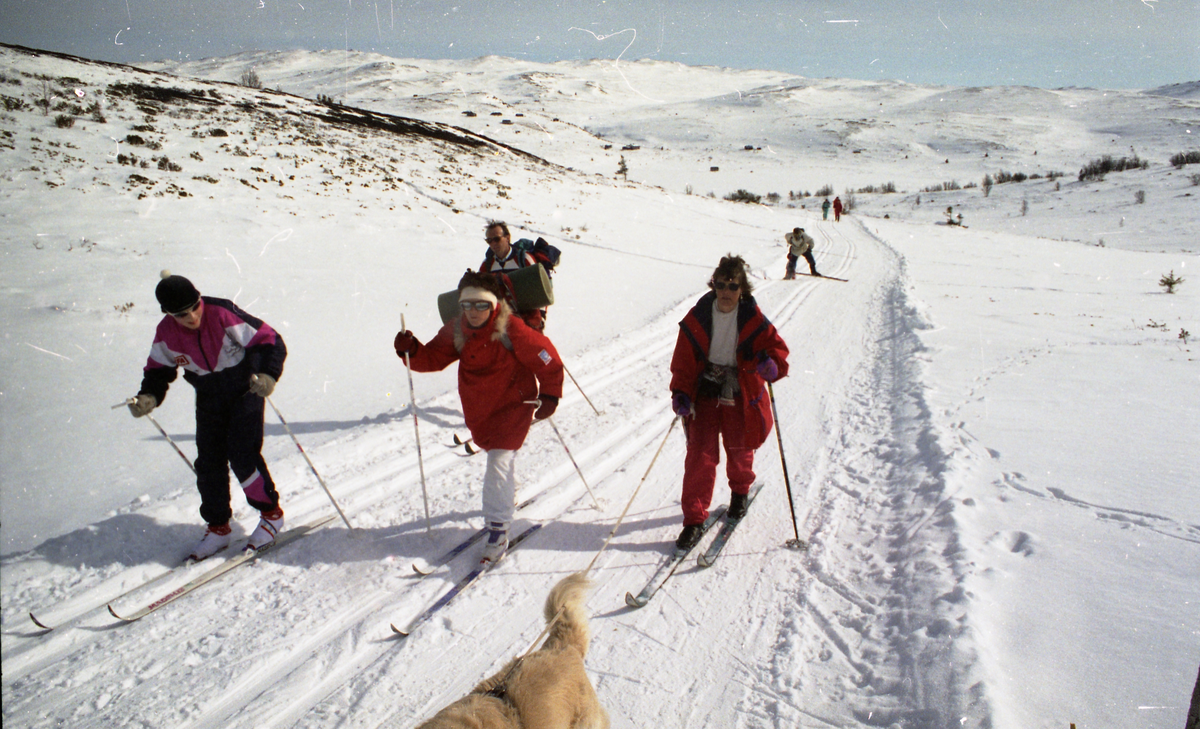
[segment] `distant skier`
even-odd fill
[[[843,209],[843,205],[839,197],[835,197],[832,206],[834,212],[835,218],[835,222],[840,222],[840,217],[842,213]]]
[[[201,499],[200,514],[209,527],[191,554],[191,559],[202,560],[226,548],[231,540],[230,467],[236,475],[249,505],[260,512],[260,522],[247,541],[246,549],[260,549],[271,544],[285,524],[278,493],[261,453],[265,398],[270,395],[281,375],[287,350],[281,336],[268,325],[242,310],[229,300],[201,296],[189,279],[166,272],[154,291],[165,317],[159,322],[139,392],[128,406],[134,417],[144,417],[162,403],[179,367],[184,369],[184,379],[195,388],[196,442],[198,454],[194,465]]]
[[[411,332],[404,330],[395,335],[394,347],[398,356],[409,355],[412,369],[418,372],[439,372],[458,360],[458,387],[465,420],[475,445],[488,452],[483,487],[483,512],[488,532],[481,560],[494,564],[507,552],[508,530],[515,511],[515,454],[523,444],[533,421],[548,418],[554,413],[562,393],[563,366],[555,347],[547,337],[527,325],[504,300],[505,290],[497,276],[468,270],[458,284],[460,315],[445,324],[433,339],[423,346]]]
[[[773,421],[765,382],[774,382],[788,373],[788,347],[754,301],[745,262],[740,256],[723,256],[709,282],[710,289],[682,320],[671,364],[672,409],[683,418],[687,443],[681,499],[684,525],[675,546],[688,550],[699,541],[712,497],[720,455],[718,442],[723,442],[726,456],[726,472],[731,494],[727,518],[738,519],[745,515],[746,497],[754,481],[753,461],[755,451],[768,437]]]
[[[827,220],[828,216],[831,206],[831,204],[828,198],[825,198],[822,204],[821,209],[822,207],[823,220]]]
[[[489,248],[479,269],[482,272],[507,274],[540,263],[546,270],[548,274],[552,274],[560,254],[559,250],[539,237],[536,242],[528,239],[519,239],[516,243],[512,243],[509,230],[505,222],[496,220],[489,220],[485,227],[485,239]],[[520,317],[532,328],[540,332],[544,330],[546,317],[548,313],[546,307],[518,313]],[[508,290],[506,297],[511,306],[514,302],[512,288],[506,286]]]
[[[803,228],[795,227],[791,233],[785,234],[785,240],[789,247],[785,276],[784,280],[793,280],[796,275],[796,268],[799,257],[803,256],[808,264],[811,276],[819,276],[816,267],[813,252],[814,240],[808,236]]]

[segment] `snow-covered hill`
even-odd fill
[[[1170,155],[1195,149],[1198,104],[1188,93],[918,87],[645,62],[536,65],[497,57],[450,63],[331,52],[250,54],[146,71],[2,47],[0,138],[3,345],[0,349],[3,720],[13,726],[409,726],[430,715],[535,640],[547,589],[591,561],[632,496],[628,518],[595,566],[589,673],[616,726],[1180,727],[1200,662],[1200,499],[1191,456],[1200,440],[1200,404],[1192,330],[1200,334],[1193,167],[1171,168]],[[115,625],[104,604],[125,613],[158,598],[203,568],[184,569],[128,596],[121,593],[175,565],[202,531],[190,472],[151,426],[110,407],[135,392],[158,314],[152,289],[162,268],[189,276],[204,293],[229,297],[282,331],[290,356],[274,400],[357,529],[335,523],[130,625]],[[390,344],[402,315],[423,340],[438,327],[434,298],[483,256],[482,225],[492,217],[564,249],[548,331],[598,413],[570,385],[555,420],[601,504],[597,510],[553,432],[538,425],[518,458],[520,520],[545,524],[524,546],[408,639],[397,642],[387,624],[411,618],[472,560],[417,581],[409,569],[477,529],[481,463],[444,446],[464,430],[452,372],[415,378],[433,530],[427,536],[407,380]],[[623,592],[641,586],[678,530],[683,446],[665,391],[676,326],[725,252],[742,253],[757,269],[756,297],[792,347],[792,374],[775,388],[797,522],[794,528],[774,439],[756,458],[765,491],[719,563],[705,572],[688,563],[644,610],[625,608]],[[333,511],[284,428],[269,415],[266,451],[292,527]],[[782,281],[782,233],[797,224],[814,233],[821,272],[850,279]],[[818,198],[787,195],[829,184],[839,193],[891,180],[897,194],[853,193],[859,208],[839,223],[821,220]],[[178,382],[156,416],[190,454],[194,429],[188,390]],[[1151,166],[1080,183],[1077,169],[1103,154],[1126,156],[1131,148]],[[1042,174],[1038,180],[929,192],[925,188],[1003,171]],[[778,204],[744,205],[720,199],[737,189],[782,193]],[[252,68],[273,92],[231,84]],[[252,512],[234,496],[238,534],[253,526]],[[947,204],[964,213],[967,229],[941,225]],[[1173,295],[1156,284],[1170,270],[1186,279]],[[812,544],[807,553],[784,548],[794,529]],[[630,181],[613,175],[624,154]],[[27,611],[59,629],[43,633]]]

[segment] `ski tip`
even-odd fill
[[[697,561],[697,565],[702,568],[706,568],[710,567],[713,563],[706,554],[698,557]]]
[[[117,614],[113,609],[110,604],[106,606],[110,614],[115,618],[123,622],[127,623],[132,621]]]
[[[434,568],[424,569],[416,563],[412,563],[412,569],[415,574],[421,577],[425,577],[430,575],[436,570],[432,569]]]
[[[647,603],[647,601],[634,596],[631,592],[627,592],[625,598],[626,605],[632,608],[639,608],[644,607]]]
[[[32,611],[29,611],[29,616],[33,623],[40,628],[48,631],[53,629],[52,627],[44,624],[36,618]]]
[[[411,631],[402,630],[393,623],[390,625],[391,629],[396,636],[400,638],[405,638],[409,636]]]

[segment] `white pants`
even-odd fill
[[[484,518],[489,522],[500,522],[506,525],[511,523],[515,510],[515,450],[492,449],[487,452],[487,460],[483,483],[482,506]]]

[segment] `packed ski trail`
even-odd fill
[[[634,613],[621,604],[626,591],[640,587],[676,536],[684,439],[670,438],[616,538],[593,570],[593,646],[587,662],[601,697],[610,688],[629,699],[608,707],[617,726],[733,726],[877,723],[878,716],[946,718],[964,702],[962,677],[928,671],[954,647],[919,628],[946,620],[932,606],[955,568],[944,547],[953,539],[929,519],[942,499],[936,478],[938,453],[921,452],[923,414],[908,361],[913,340],[898,258],[854,223],[815,225],[823,270],[855,281],[848,286],[811,278],[780,282],[777,261],[758,271],[755,296],[792,348],[792,374],[775,388],[806,554],[783,548],[792,531],[774,439],[760,451],[755,466],[766,488],[716,566],[702,571],[689,559],[648,607]],[[411,427],[405,420],[361,429],[321,449],[324,463],[339,452],[349,455],[329,476],[360,533],[353,538],[335,525],[256,561],[136,624],[118,627],[94,609],[79,617],[77,630],[62,631],[5,652],[6,711],[84,726],[120,726],[131,708],[163,725],[184,727],[382,725],[412,724],[463,693],[491,669],[526,649],[540,630],[540,603],[557,578],[586,566],[645,469],[672,418],[665,390],[678,321],[696,297],[687,297],[638,330],[589,350],[568,365],[603,414],[599,416],[569,387],[555,419],[606,510],[598,513],[549,428],[535,427],[518,461],[522,499],[539,495],[517,522],[542,522],[543,529],[405,641],[395,641],[388,622],[409,620],[475,564],[474,549],[422,580],[408,566],[447,549],[475,530],[479,461],[425,446],[435,530],[426,537]],[[453,442],[456,394],[417,404],[425,444]],[[97,705],[69,666],[83,658],[121,689]],[[331,507],[309,489],[287,505],[290,522],[299,525]],[[71,599],[80,606],[105,598],[84,594]],[[722,476],[714,503],[728,501]],[[759,666],[772,665],[764,684]],[[827,640],[839,653],[821,653]]]

